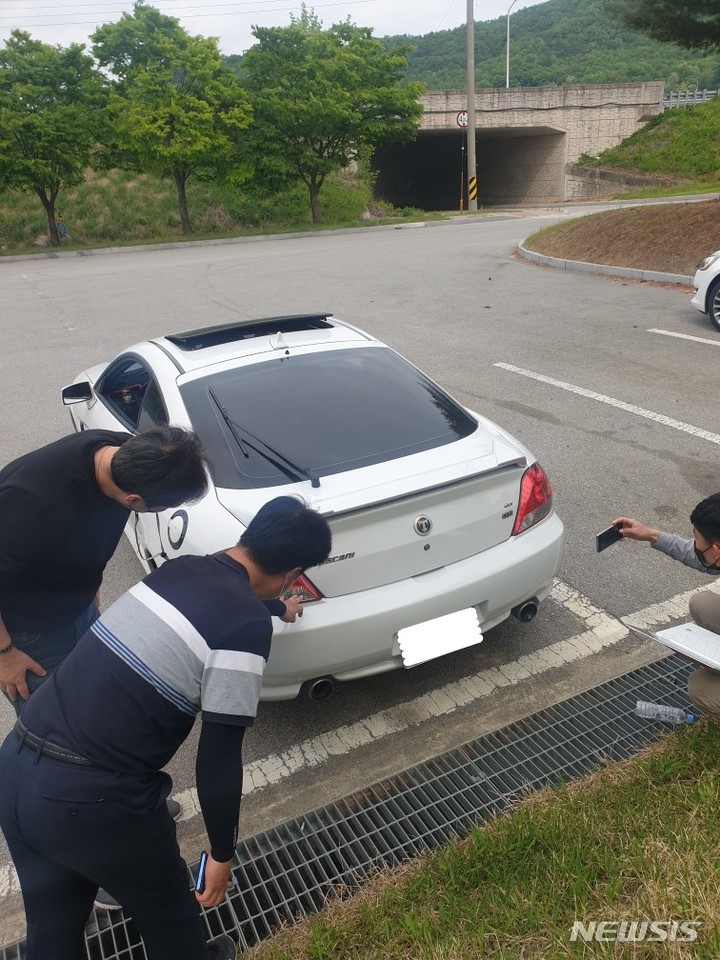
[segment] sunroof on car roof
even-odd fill
[[[166,336],[166,339],[181,349],[187,351],[193,351],[246,339],[280,332],[287,333],[332,328],[331,313],[321,313],[273,317],[240,321],[229,324],[208,327]]]

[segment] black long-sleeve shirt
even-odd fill
[[[104,446],[121,446],[130,434],[99,430],[89,430],[64,438],[14,460],[0,471],[0,614],[8,631],[40,631],[56,628],[74,620],[90,605],[100,585],[105,567],[116,549],[129,515],[129,510],[101,492],[96,480],[94,456],[97,449]]]

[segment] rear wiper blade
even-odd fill
[[[209,388],[209,393],[215,403],[238,446],[242,454],[245,458],[249,458],[249,454],[247,452],[243,443],[240,439],[236,432],[235,427],[225,407],[221,404],[212,388]]]
[[[257,437],[244,427],[232,420],[227,411],[218,398],[213,389],[209,387],[209,392],[221,415],[242,453],[244,457],[249,457],[245,447],[252,449],[293,479],[309,479],[313,488],[320,487],[320,479],[316,473],[308,468],[302,467]],[[240,430],[246,439],[241,440],[236,431]]]

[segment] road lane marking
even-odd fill
[[[691,597],[695,594],[704,590],[720,594],[720,578],[700,587],[692,589],[630,615],[621,618],[623,623],[630,627],[636,627],[640,629],[649,629],[667,624],[679,620],[687,621],[689,617],[688,603]]]
[[[516,660],[455,681],[416,698],[291,746],[280,754],[263,757],[248,764],[244,772],[244,796],[286,779],[301,770],[319,766],[333,757],[347,755],[356,749],[443,715],[493,694],[498,688],[515,685],[528,678],[571,663],[609,647],[628,636],[629,625],[644,629],[688,617],[687,602],[698,589],[713,589],[720,594],[720,582],[683,593],[626,617],[621,621],[597,607],[573,588],[556,579],[550,598],[584,621],[585,629],[578,634],[522,656]],[[181,821],[191,820],[200,813],[196,789],[192,788],[173,795],[182,806]]]
[[[549,377],[545,375],[509,364],[500,362],[493,365],[497,367],[526,377],[611,406],[670,427],[716,444],[720,444],[720,435],[713,433],[664,415],[625,402],[615,398],[589,390],[585,388]]]
[[[676,332],[653,328],[649,328],[647,332],[678,338],[684,339],[704,344],[707,344],[715,346],[720,346],[720,340],[714,340]]]

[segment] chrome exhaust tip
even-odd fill
[[[539,603],[536,598],[532,598],[512,609],[511,613],[515,618],[524,623],[528,623],[532,621],[538,612],[539,607]]]
[[[326,700],[331,696],[335,689],[335,682],[333,678],[328,676],[311,681],[308,686],[308,698],[314,702],[322,702]]]

